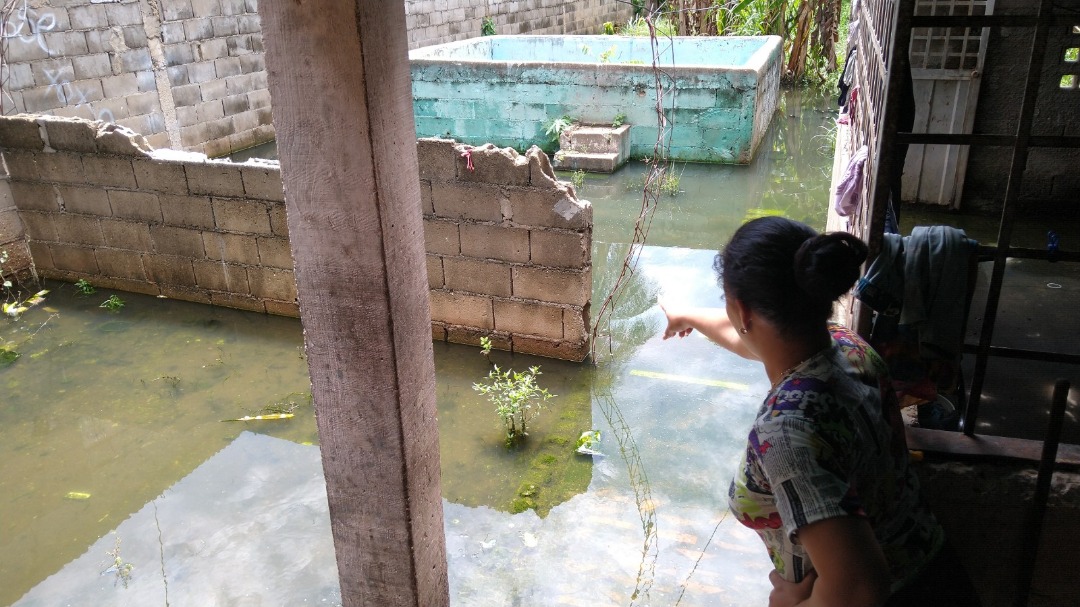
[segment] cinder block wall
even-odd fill
[[[524,157],[510,148],[499,149],[489,145],[474,148],[445,139],[419,139],[418,150],[425,227],[434,339],[475,345],[481,336],[490,336],[496,348],[579,361],[585,359],[588,349],[589,305],[591,297],[591,252],[592,206],[586,201],[578,201],[571,185],[556,180],[546,155],[535,146]]]
[[[405,0],[409,48],[411,49],[481,36],[483,19],[491,18],[497,34],[600,34],[603,22],[625,23],[633,13],[629,2],[616,2],[612,0]]]
[[[236,164],[151,149],[143,137],[120,127],[78,119],[23,115],[0,118],[0,149],[10,173],[10,199],[2,198],[4,182],[0,182],[0,235],[20,251],[24,267],[31,261],[41,277],[73,282],[83,278],[98,286],[267,313],[299,316],[282,185],[277,163]],[[536,148],[524,157],[509,149],[473,148],[445,140],[422,140],[418,142],[435,339],[477,344],[481,336],[490,335],[496,348],[580,361],[587,355],[588,310],[591,293],[591,205],[577,199],[571,186],[556,180],[546,156]]]
[[[6,25],[3,67],[5,96],[0,101],[4,113],[41,113],[114,122],[144,135],[153,147],[195,150],[214,156],[268,141],[273,135],[256,0],[39,0],[17,4]]]

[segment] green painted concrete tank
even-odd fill
[[[475,145],[486,143],[523,149],[535,144],[550,150],[556,145],[546,131],[551,122],[565,115],[585,124],[611,124],[620,114],[631,127],[631,156],[652,156],[657,138],[656,83],[652,67],[653,53],[649,38],[616,36],[491,36],[420,48],[410,52],[415,119],[418,137],[447,137]],[[778,105],[782,40],[775,36],[758,37],[682,37],[658,39],[658,66],[662,68],[665,91],[662,97],[668,128],[671,160],[745,164],[751,161]]]

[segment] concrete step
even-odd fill
[[[560,150],[553,158],[553,167],[562,170],[583,170],[589,172],[612,173],[627,160],[618,153],[595,153],[569,152]]]
[[[554,166],[561,169],[611,173],[626,162],[629,156],[630,144],[630,125],[624,124],[614,128],[607,125],[582,125],[576,124],[560,132],[560,150],[554,157]]]

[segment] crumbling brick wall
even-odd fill
[[[84,278],[97,286],[293,317],[299,314],[280,173],[276,163],[233,164],[166,150],[153,151],[142,136],[114,125],[78,119],[23,115],[0,118],[0,145],[11,183],[0,183],[0,235],[21,251],[29,251],[39,276],[73,282]],[[575,197],[572,187],[555,179],[546,155],[537,149],[522,157],[511,149],[473,148],[445,140],[420,140],[419,149],[434,338],[462,343],[478,343],[481,335],[490,335],[496,348],[580,361],[587,355],[588,306],[591,293],[591,206]],[[3,198],[3,185],[10,185],[10,202]]]
[[[591,297],[591,248],[592,212],[590,203],[577,200],[572,186],[556,180],[546,155],[536,147],[523,156],[509,148],[499,149],[489,145],[474,148],[443,139],[420,139],[418,146],[434,338],[459,343],[478,343],[480,336],[490,336],[496,348],[574,360],[584,360],[588,350],[589,304]]]

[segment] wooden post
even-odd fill
[[[400,0],[284,0],[259,3],[300,307],[318,425],[343,605],[434,607],[449,605],[428,295],[404,7]]]

